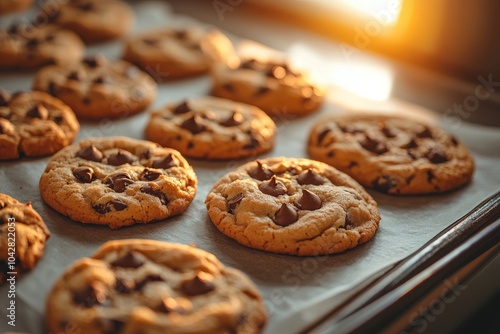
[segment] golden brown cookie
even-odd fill
[[[209,216],[217,228],[227,236],[246,246],[270,252],[304,256],[338,253],[357,246],[370,240],[376,233],[380,219],[376,203],[368,193],[355,181],[347,175],[326,164],[308,159],[288,158],[281,157],[254,161],[246,164],[227,174],[215,184],[205,200]]]
[[[454,189],[471,181],[474,169],[474,160],[466,147],[455,137],[437,127],[404,118],[372,114],[350,114],[332,116],[318,121],[311,130],[308,142],[308,150],[311,157],[329,164],[350,175],[363,185],[385,193],[394,194],[423,194],[438,193]]]
[[[258,155],[271,150],[274,145],[276,127],[273,121],[261,110],[253,106],[224,99],[212,97],[199,97],[188,99],[179,103],[171,104],[159,110],[153,112],[146,128],[146,138],[167,147],[171,147],[178,150],[183,154],[190,157],[209,159],[234,159]]]
[[[82,258],[70,266],[55,284],[47,299],[46,317],[49,330],[53,333],[63,332],[68,325],[80,329],[82,333],[104,334],[113,333],[162,333],[181,334],[194,333],[201,334],[222,333],[249,334],[260,333],[266,322],[266,314],[261,296],[253,283],[242,273],[236,269],[225,267],[214,255],[191,246],[148,240],[122,240],[106,242],[91,258]]]
[[[72,110],[61,101],[43,92],[18,92],[12,95],[0,88],[0,160],[18,159],[22,156],[40,156],[52,154],[72,143],[79,130],[79,124]]]
[[[78,222],[108,225],[113,229],[137,223],[147,223],[183,213],[188,207],[196,193],[197,178],[192,168],[179,152],[173,149],[160,147],[155,143],[123,137],[111,137],[99,139],[88,139],[63,149],[50,160],[40,180],[39,186],[41,194],[46,203],[59,212]]]
[[[2,15],[14,12],[22,11],[27,9],[31,6],[33,5],[34,0],[0,0],[0,15]]]

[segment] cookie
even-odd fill
[[[225,267],[214,255],[191,246],[148,240],[121,240],[107,242],[90,258],[84,258],[77,261],[68,268],[55,284],[47,299],[46,316],[49,331],[56,333],[64,332],[67,326],[80,329],[82,333],[106,334],[111,333],[186,333],[208,334],[213,333],[260,333],[267,319],[262,299],[255,285],[242,273],[236,269]]]
[[[27,9],[33,5],[34,0],[0,0],[0,15],[2,15],[10,13],[22,11]]]
[[[222,233],[243,245],[269,252],[305,256],[338,253],[365,243],[375,235],[380,219],[376,202],[360,185],[347,175],[321,162],[305,159],[280,157],[254,161],[246,164],[222,177],[213,187],[207,196],[205,202],[211,220]]]
[[[200,97],[188,99],[180,103],[171,104],[159,110],[153,112],[146,128],[146,138],[166,147],[171,147],[178,150],[184,155],[195,158],[201,158],[214,160],[223,159],[234,159],[257,155],[271,150],[274,145],[276,127],[273,121],[262,110],[249,105],[213,97]]]
[[[203,74],[208,72],[214,62],[224,60],[233,52],[232,44],[225,35],[214,29],[206,29],[194,26],[179,28],[163,28],[143,33],[130,39],[126,42],[123,55],[124,59],[136,64],[150,74],[158,81],[165,79],[172,79]]]
[[[266,60],[261,60],[254,58],[246,58],[236,62],[220,63],[214,66],[212,73],[213,81],[213,94],[216,96],[254,105],[271,115],[282,116],[300,116],[308,114],[316,110],[322,105],[324,91],[309,81],[304,73],[294,69],[285,62]]]
[[[155,143],[123,137],[110,137],[99,139],[88,139],[63,149],[50,160],[40,180],[39,186],[41,194],[46,203],[60,213],[80,222],[107,225],[113,229],[137,223],[147,223],[183,213],[190,204],[196,193],[197,178],[192,168],[178,151],[160,147]]]
[[[34,157],[52,154],[72,143],[79,130],[79,124],[73,112],[69,107],[59,100],[43,92],[17,92],[12,95],[0,88],[0,160],[18,159],[22,156]]]
[[[9,196],[0,193],[0,266],[0,283],[4,283],[13,276],[20,276],[25,272],[33,269],[43,255],[46,241],[50,237],[50,233],[42,219],[36,211],[32,208],[31,203],[24,204]]]
[[[116,39],[126,34],[132,26],[134,21],[134,16],[130,7],[124,1],[108,0],[104,1],[100,0],[73,0],[69,1],[47,1],[41,10],[43,15],[55,24],[73,30],[87,43],[96,43]]]
[[[308,141],[308,150],[311,157],[329,164],[348,174],[363,185],[384,193],[405,195],[441,193],[462,186],[471,180],[474,169],[474,160],[466,147],[455,137],[437,127],[404,118],[372,114],[335,115],[319,120],[312,128]]]
[[[70,67],[58,66],[48,66],[38,71],[34,80],[34,89],[44,91],[59,98],[70,106],[79,118],[96,119],[126,117],[141,112],[154,101],[157,86],[153,79],[147,74],[128,62],[120,60],[111,60],[99,55],[83,59],[80,63]]]
[[[84,45],[80,38],[73,32],[56,26],[51,24],[38,25],[23,25],[15,24],[5,29],[0,29],[0,69],[9,69],[13,70],[24,69],[31,69],[50,64],[70,65],[81,60],[84,53]]]

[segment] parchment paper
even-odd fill
[[[462,123],[458,128],[442,123],[470,147],[476,160],[476,171],[472,183],[461,189],[443,195],[411,197],[395,197],[369,191],[378,203],[382,218],[379,231],[369,243],[339,255],[303,258],[266,253],[242,246],[221,234],[210,222],[203,202],[213,183],[230,170],[247,161],[213,162],[190,160],[199,178],[198,192],[192,204],[183,215],[160,222],[113,230],[106,227],[79,224],[57,213],[44,203],[38,191],[38,181],[50,157],[0,163],[0,191],[25,202],[30,201],[44,219],[52,234],[47,243],[45,254],[34,270],[18,280],[16,286],[16,328],[8,326],[6,317],[7,289],[5,285],[0,288],[1,304],[0,331],[23,331],[33,333],[48,333],[43,324],[44,304],[51,287],[69,264],[82,257],[91,255],[102,243],[112,239],[143,238],[190,244],[213,253],[225,264],[242,270],[257,284],[264,297],[270,319],[265,333],[294,333],[347,296],[349,290],[384,268],[414,251],[448,225],[470,210],[480,202],[500,189],[500,132],[496,129]],[[307,157],[305,146],[307,135],[312,123],[320,117],[341,110],[336,98],[345,95],[336,91],[319,112],[311,116],[293,120],[278,121],[279,132],[275,149],[265,156]],[[111,122],[83,123],[78,140],[88,137],[122,135],[143,139],[143,130],[148,118],[148,111],[136,116]],[[160,84],[158,97],[151,109],[187,97],[207,94],[211,86],[208,76]],[[170,13],[164,3],[141,3],[135,5],[137,20],[135,32],[148,28],[187,20]],[[30,89],[32,80],[32,73],[1,73],[0,86],[11,91]],[[88,54],[101,52],[110,57],[119,57],[122,49],[118,41],[89,48]],[[266,39],[280,41],[279,30],[267,32]],[[235,36],[231,36],[234,42],[239,39]]]

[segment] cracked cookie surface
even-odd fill
[[[50,237],[50,233],[42,219],[36,211],[32,208],[31,203],[24,204],[9,196],[0,193],[0,283],[4,283],[11,274],[6,274],[9,272],[17,272],[17,276],[21,275],[25,272],[33,269],[43,255],[46,241]],[[9,262],[9,253],[13,242],[15,245],[15,255],[15,264],[11,268]],[[11,228],[14,223],[14,229]]]
[[[373,199],[360,185],[347,175],[326,164],[308,159],[288,158],[269,158],[248,163],[229,173],[217,182],[207,196],[205,201],[210,219],[220,231],[243,245],[270,252],[305,256],[338,253],[365,243],[375,235],[380,219],[376,203]]]
[[[389,116],[377,115],[352,114],[331,116],[320,120],[313,126],[308,139],[308,150],[311,157],[329,164],[348,174],[363,185],[384,193],[395,194],[427,194],[444,192],[464,185],[471,180],[474,169],[474,160],[467,148],[454,136],[437,127],[407,119]]]
[[[70,324],[86,333],[106,334],[111,333],[130,334],[134,333],[155,334],[166,333],[179,334],[194,333],[201,334],[216,333],[227,334],[231,333],[246,334],[259,333],[266,322],[266,316],[261,297],[256,287],[246,276],[236,269],[224,267],[214,255],[191,246],[148,240],[123,240],[107,242],[92,257],[79,260],[69,267],[54,286],[47,301],[46,316],[49,329],[55,333],[61,332]]]
[[[60,213],[80,222],[109,225],[112,229],[136,223],[147,223],[183,213],[190,204],[196,193],[197,178],[192,168],[177,150],[167,148],[163,148],[151,142],[121,137],[84,140],[61,151],[52,158],[41,177],[39,185],[41,194],[46,203]]]
[[[0,89],[0,160],[19,159],[22,155],[32,157],[52,154],[72,143],[79,130],[79,124],[72,110],[61,101],[43,92],[19,92],[12,94]]]
[[[189,99],[179,103],[171,104],[159,110],[153,112],[146,128],[146,138],[167,147],[171,147],[178,150],[183,154],[189,157],[211,159],[233,159],[253,156],[267,152],[274,146],[276,127],[271,118],[261,110],[256,107],[224,99],[212,97],[199,97]]]

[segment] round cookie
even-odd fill
[[[181,28],[163,28],[143,33],[130,39],[126,42],[123,55],[124,59],[136,64],[150,74],[158,81],[165,79],[172,79],[203,74],[208,72],[214,62],[227,59],[229,55],[233,53],[233,46],[227,37],[217,30],[213,29],[208,30],[197,26],[192,26]]]
[[[213,94],[216,96],[254,105],[260,108],[269,114],[283,117],[290,116],[300,116],[308,114],[316,110],[322,105],[324,91],[311,83],[303,73],[293,69],[284,62],[265,60],[259,60],[255,58],[246,58],[236,62],[220,63],[214,66],[212,73],[213,83]]]
[[[2,15],[10,13],[22,11],[27,9],[31,6],[33,5],[34,0],[0,0],[0,15]]]
[[[70,108],[59,100],[43,92],[18,92],[12,95],[0,88],[0,160],[17,159],[24,155],[30,157],[48,155],[52,154],[72,143],[79,130],[79,124],[74,114]]]
[[[7,279],[13,276],[18,276],[27,271],[32,270],[43,255],[46,241],[50,237],[50,233],[42,219],[32,207],[30,203],[24,204],[9,196],[0,193],[0,234],[2,237],[0,239],[0,283],[5,283]],[[14,242],[12,238],[16,238]]]
[[[6,29],[0,29],[0,69],[9,69],[13,70],[22,69],[30,69],[50,64],[69,65],[79,61],[82,57],[84,52],[84,45],[80,38],[73,32],[51,24],[37,25],[19,25],[15,24]]]
[[[313,160],[281,157],[250,162],[227,174],[217,182],[207,196],[205,203],[210,217],[215,226],[225,235],[244,245],[269,252],[306,256],[338,253],[365,243],[375,235],[380,219],[376,202],[363,188],[350,177],[330,166]]]
[[[409,119],[383,115],[365,114],[336,115],[320,120],[313,126],[309,136],[308,150],[311,157],[329,164],[348,174],[363,185],[384,193],[406,195],[440,193],[462,186],[471,180],[474,169],[474,160],[468,150],[458,139],[439,128]]]
[[[132,26],[134,21],[134,17],[132,9],[123,1],[109,0],[72,0],[70,1],[47,1],[42,10],[45,15],[53,23],[72,30],[76,32],[86,43],[96,43],[116,39],[126,34]]]
[[[159,147],[156,143],[122,137],[111,137],[99,139],[88,139],[63,149],[50,160],[40,180],[39,186],[41,194],[46,203],[60,213],[80,222],[108,225],[113,229],[137,223],[147,223],[183,213],[190,204],[196,193],[197,178],[192,168],[179,152],[173,149]]]
[[[234,159],[257,155],[271,150],[274,145],[276,129],[274,122],[261,110],[253,106],[213,97],[200,97],[189,99],[179,103],[169,105],[152,113],[146,128],[146,138],[166,147],[171,147],[178,150],[183,154],[190,157],[216,160],[221,159]]]
[[[126,117],[141,112],[154,101],[157,86],[153,79],[134,65],[122,60],[110,60],[99,55],[86,58],[79,63],[70,67],[56,66],[48,66],[38,71],[34,80],[34,89],[48,92],[52,95],[57,97],[70,106],[79,118],[94,119]]]
[[[267,318],[260,294],[254,284],[242,273],[236,269],[225,267],[214,255],[191,246],[148,240],[123,240],[106,242],[91,258],[82,258],[70,266],[55,284],[47,299],[46,316],[49,331],[53,333],[63,332],[69,324],[74,328],[78,328],[84,333],[105,334],[109,333],[186,334],[232,333],[247,334],[260,333],[266,322]]]

